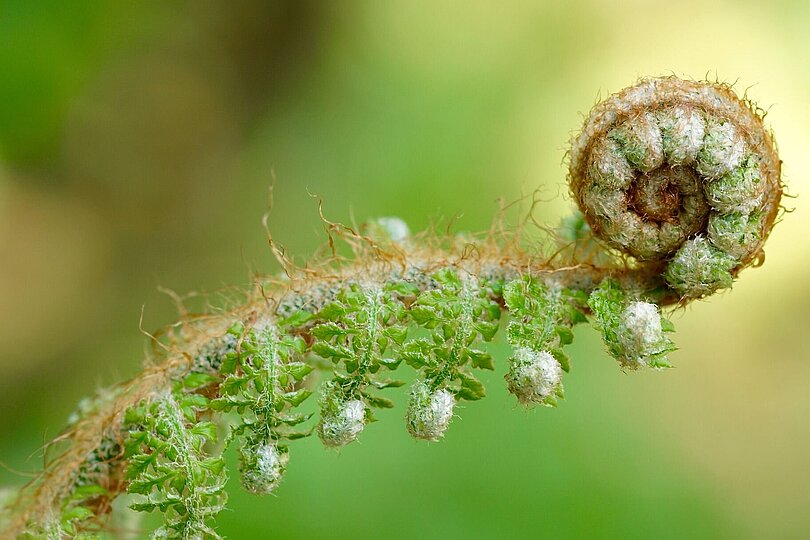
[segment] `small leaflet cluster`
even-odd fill
[[[677,349],[665,333],[675,331],[672,323],[661,315],[657,305],[646,302],[631,299],[615,280],[607,279],[589,296],[588,304],[593,314],[595,324],[601,331],[603,340],[610,354],[625,368],[636,369],[641,367],[662,368],[672,367],[666,355]]]
[[[573,342],[572,325],[586,320],[581,308],[585,300],[581,293],[562,288],[550,289],[531,276],[510,282],[504,288],[503,297],[511,318],[507,328],[507,339],[514,351],[509,360],[509,369],[505,377],[510,392],[524,405],[539,404],[549,406],[556,406],[558,398],[563,398],[562,373],[570,370],[570,362],[562,347]]]
[[[316,338],[311,351],[333,363],[333,378],[323,385],[320,400],[321,419],[317,426],[317,433],[325,446],[339,448],[355,440],[363,430],[366,424],[374,419],[372,408],[393,408],[393,402],[376,394],[375,390],[401,386],[404,382],[373,376],[380,371],[396,369],[400,361],[386,357],[389,347],[402,344],[407,334],[405,308],[400,299],[402,295],[412,294],[413,289],[397,284],[382,287],[353,284],[339,293],[336,300],[326,305],[316,316],[322,322],[311,329],[311,335]]]
[[[475,276],[461,275],[450,269],[444,269],[432,275],[438,286],[420,294],[410,309],[409,314],[415,323],[428,331],[428,336],[410,340],[403,348],[402,356],[406,363],[418,371],[419,378],[412,390],[406,416],[406,426],[415,439],[436,440],[442,437],[448,426],[457,399],[472,401],[482,399],[486,394],[483,384],[471,373],[470,367],[491,370],[495,369],[491,355],[480,347],[482,342],[491,341],[499,328],[500,307],[494,300],[496,290],[500,293],[501,283],[480,282]]]
[[[303,338],[283,333],[275,324],[264,322],[248,329],[240,322],[229,329],[229,334],[238,339],[236,350],[225,353],[220,369],[224,379],[219,386],[219,397],[210,403],[213,410],[227,413],[236,412],[236,424],[231,428],[230,439],[241,439],[240,466],[242,487],[254,494],[270,494],[281,482],[289,459],[288,448],[282,441],[305,437],[310,433],[298,431],[296,427],[310,418],[311,414],[295,413],[295,409],[313,393],[299,385],[312,370],[310,365],[300,360],[306,348]],[[284,320],[279,328],[284,328]]]
[[[221,455],[209,455],[206,446],[217,442],[217,428],[213,422],[205,418],[210,414],[210,401],[203,394],[193,392],[206,382],[203,374],[191,374],[171,392],[149,403],[144,403],[127,411],[125,422],[130,427],[129,436],[125,444],[129,466],[126,474],[129,481],[128,493],[143,495],[143,501],[130,505],[133,510],[150,512],[157,510],[163,514],[164,524],[151,535],[156,539],[215,539],[220,537],[212,527],[211,521],[224,506],[228,497],[224,489],[227,478],[224,460]]]

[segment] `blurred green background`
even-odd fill
[[[34,471],[41,461],[36,447],[59,431],[76,402],[91,390],[137,373],[146,344],[138,328],[142,305],[145,330],[171,323],[176,310],[159,285],[181,292],[217,290],[227,284],[248,285],[251,271],[277,272],[260,224],[273,174],[277,180],[270,229],[302,261],[324,240],[313,195],[323,198],[327,217],[338,221],[397,214],[419,230],[436,218],[460,215],[457,230],[486,229],[501,195],[510,200],[541,186],[546,199],[538,217],[553,225],[568,209],[562,161],[567,141],[596,99],[630,84],[639,76],[669,74],[730,81],[765,108],[778,140],[790,193],[804,194],[809,172],[810,5],[804,0],[772,2],[665,2],[275,1],[3,1],[0,8],[0,461],[13,471]],[[810,213],[800,197],[769,240],[765,268],[747,271],[732,292],[693,305],[674,316],[680,351],[671,356],[678,368],[662,373],[623,374],[602,349],[594,331],[580,328],[572,352],[575,367],[565,381],[567,398],[557,410],[520,410],[506,393],[500,372],[488,376],[489,399],[465,406],[441,445],[416,444],[402,426],[403,400],[342,453],[325,452],[315,437],[295,445],[288,475],[277,496],[257,500],[235,488],[220,528],[229,538],[810,538],[810,279]],[[3,468],[0,485],[20,485],[26,478]]]

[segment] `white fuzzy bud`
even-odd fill
[[[406,415],[406,423],[408,430],[414,438],[435,441],[443,437],[453,416],[455,404],[455,396],[446,389],[440,389],[431,393],[429,386],[424,381],[418,381],[412,389],[408,409]]]
[[[670,286],[683,296],[697,298],[714,292],[718,290],[731,287],[733,282],[731,271],[738,263],[737,259],[715,247],[705,237],[699,236],[686,242],[678,251],[669,263],[665,271],[664,276]]]
[[[322,395],[321,412],[321,420],[317,427],[319,436],[325,446],[338,448],[355,441],[364,428],[366,419],[365,403],[357,399],[343,401],[337,389],[332,384],[327,384]]]
[[[701,115],[695,110],[681,106],[676,106],[658,113],[657,118],[662,134],[663,149],[667,161],[670,166],[689,164],[693,162],[703,143],[706,127]]]
[[[364,233],[378,241],[386,241],[396,243],[403,243],[409,238],[411,233],[409,228],[405,221],[400,218],[391,216],[392,217],[380,217],[367,222],[364,226]]]
[[[636,301],[629,304],[622,313],[621,329],[618,335],[621,344],[624,348],[626,359],[645,365],[649,356],[660,352],[667,343],[663,333],[660,314],[656,305],[641,301]]]
[[[248,492],[259,495],[271,494],[278,486],[282,479],[289,460],[289,454],[285,448],[283,449],[272,443],[242,447],[240,467],[242,485]]]
[[[615,140],[608,138],[601,138],[595,145],[592,151],[591,173],[599,184],[612,190],[623,191],[630,187],[635,175],[633,168],[626,158],[619,145]]]
[[[761,216],[758,212],[751,215],[740,213],[732,213],[726,214],[712,213],[707,229],[709,238],[712,244],[722,251],[738,259],[742,259],[755,248],[761,237]]]
[[[615,220],[625,211],[627,198],[625,193],[619,190],[598,185],[594,185],[592,189],[585,191],[582,195],[582,201],[583,205],[590,212],[603,219],[604,222],[611,223]]]
[[[516,396],[521,404],[528,405],[535,404],[556,405],[556,396],[561,394],[562,367],[552,354],[546,351],[537,351],[524,347],[518,347],[510,360],[510,367],[508,372],[505,376],[509,391]]]
[[[728,173],[739,166],[745,154],[746,146],[744,141],[737,129],[731,122],[713,119],[707,122],[707,127],[704,138],[704,144],[697,156],[697,171],[706,178],[713,179]]]
[[[662,136],[654,115],[648,112],[634,117],[611,131],[611,137],[618,142],[630,164],[644,172],[648,172],[660,166],[664,159],[664,154]]]
[[[713,181],[707,183],[704,188],[707,201],[715,209],[723,213],[735,212],[748,213],[760,207],[764,197],[766,185],[763,179],[759,159],[753,155],[748,155],[740,166]]]

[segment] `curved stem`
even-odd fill
[[[648,266],[632,268],[613,265],[600,267],[586,262],[567,264],[563,261],[538,260],[524,252],[514,251],[514,244],[502,250],[493,242],[467,243],[458,248],[443,251],[431,247],[429,257],[424,250],[397,244],[387,251],[377,250],[373,257],[366,254],[351,263],[329,271],[301,272],[286,280],[266,279],[257,283],[260,296],[229,312],[186,321],[175,332],[175,342],[166,346],[163,359],[146,367],[139,375],[115,388],[116,397],[100,405],[50,444],[67,447],[49,465],[19,502],[14,520],[5,531],[11,537],[21,532],[30,521],[36,521],[70,493],[77,473],[111,432],[119,435],[126,411],[144,400],[148,401],[166,393],[194,369],[195,361],[211,342],[223,335],[235,321],[266,320],[288,316],[300,310],[316,312],[334,299],[347,283],[362,282],[364,286],[380,288],[387,283],[400,280],[412,284],[422,292],[430,290],[437,285],[429,276],[438,268],[452,268],[462,274],[493,280],[508,281],[522,275],[532,276],[549,286],[573,288],[589,294],[608,276],[620,281],[627,290],[656,293],[661,301],[669,303],[673,297],[664,291],[661,278]],[[288,328],[288,332],[306,336],[313,323],[309,320],[301,325]],[[107,479],[104,483],[111,496],[124,487],[124,482]],[[122,467],[114,467],[115,474],[122,474]],[[497,297],[496,301],[503,307],[503,298]]]

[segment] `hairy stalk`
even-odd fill
[[[114,499],[125,492],[139,498],[132,510],[162,513],[164,521],[153,538],[218,538],[213,519],[226,502],[224,448],[239,443],[242,487],[255,494],[271,493],[281,484],[295,440],[316,432],[326,447],[340,448],[361,437],[378,408],[394,407],[383,391],[405,383],[389,377],[405,363],[418,373],[405,414],[405,427],[414,438],[435,441],[445,436],[459,401],[476,401],[487,394],[475,371],[496,369],[485,344],[494,338],[506,316],[506,339],[513,349],[504,379],[520,404],[556,406],[563,395],[562,376],[572,367],[564,348],[573,338],[572,326],[591,321],[602,333],[607,350],[625,369],[668,368],[672,326],[661,311],[729,287],[742,269],[762,259],[762,246],[776,219],[782,189],[779,158],[758,111],[722,85],[668,78],[645,80],[597,105],[572,146],[569,172],[570,188],[582,211],[548,234],[548,246],[532,245],[523,238],[523,226],[507,233],[500,226],[480,237],[411,235],[402,221],[386,217],[370,223],[361,231],[326,221],[333,254],[335,236],[347,241],[355,255],[350,260],[331,255],[296,269],[270,241],[285,271],[283,277],[260,279],[243,304],[233,310],[184,320],[170,328],[158,343],[162,349],[139,376],[86,402],[68,429],[48,447],[55,454],[39,477],[23,490],[11,509],[3,538],[91,538],[103,531]],[[316,391],[320,414],[314,422],[297,408]]]

